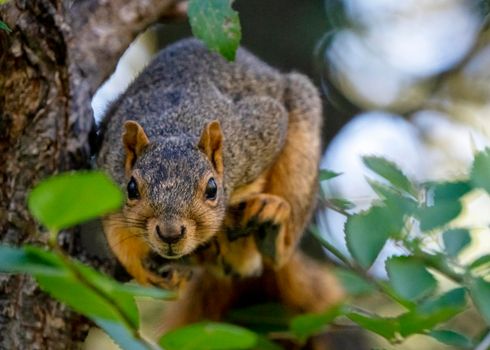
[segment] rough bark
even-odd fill
[[[2,244],[19,245],[29,242],[45,245],[45,236],[29,215],[26,206],[27,193],[39,180],[57,172],[89,167],[90,152],[89,139],[94,130],[94,123],[90,104],[91,98],[97,88],[112,72],[119,57],[138,33],[160,18],[175,15],[179,0],[13,0],[0,7],[0,18],[13,30],[10,34],[0,30],[0,240]],[[79,348],[89,326],[88,321],[72,312],[40,291],[33,280],[27,276],[0,275],[0,349],[66,349]],[[76,234],[63,234],[63,245],[75,255],[83,255],[86,261],[91,256],[79,250]]]

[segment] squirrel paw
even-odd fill
[[[258,250],[253,236],[249,236],[226,242],[221,247],[221,255],[218,261],[224,275],[240,277],[246,277],[257,276],[261,274],[263,268],[261,255]]]
[[[244,226],[255,223],[262,224],[268,222],[277,225],[284,225],[289,218],[291,209],[289,203],[281,197],[275,195],[262,193],[254,196],[246,201],[246,206],[243,213],[242,226]]]
[[[166,265],[160,267],[157,271],[157,275],[154,275],[158,278],[157,282],[159,287],[176,290],[180,288],[185,283],[191,279],[193,274],[193,270],[189,267],[170,265]]]
[[[270,194],[263,193],[254,196],[246,202],[246,206],[243,213],[242,226],[255,227],[255,238],[257,245],[265,260],[267,260],[276,268],[281,267],[290,257],[294,248],[290,243],[287,228],[291,213],[291,209],[289,203],[282,197]]]
[[[151,285],[162,288],[172,290],[177,290],[186,282],[192,278],[192,269],[189,267],[162,262],[156,255],[153,255],[144,260],[142,268],[135,277],[140,284]]]

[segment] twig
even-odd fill
[[[488,349],[489,346],[490,348],[490,332],[489,332],[480,343],[476,346],[474,350],[484,350]]]
[[[412,305],[411,303],[404,300],[397,296],[389,286],[383,283],[369,275],[367,271],[349,259],[345,256],[335,247],[329,242],[324,239],[321,235],[316,227],[310,227],[311,231],[314,237],[330,252],[337,258],[349,269],[356,273],[360,277],[375,287],[379,291],[383,293],[399,304],[409,309]]]

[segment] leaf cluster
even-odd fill
[[[439,326],[467,309],[469,298],[490,327],[490,288],[488,268],[490,261],[489,255],[482,256],[474,261],[463,264],[459,254],[472,243],[471,228],[454,226],[454,220],[463,212],[462,198],[472,191],[485,191],[490,194],[490,148],[476,154],[467,178],[456,181],[417,183],[410,179],[392,162],[380,157],[368,156],[363,158],[364,164],[377,178],[369,178],[368,182],[378,197],[367,210],[355,213],[351,211],[351,207],[343,207],[338,211],[347,216],[344,230],[347,247],[351,257],[345,256],[322,238],[316,228],[312,232],[319,238],[321,243],[346,265],[338,276],[350,294],[380,292],[407,311],[396,317],[383,317],[368,311],[349,310],[342,314],[362,327],[384,337],[394,344],[413,334],[426,334],[440,341],[460,347],[470,348],[476,341],[456,332]],[[368,271],[389,239],[406,252],[401,256],[394,256],[386,260],[385,265],[388,277],[387,281],[373,279]],[[443,293],[435,272],[453,281],[459,287]],[[326,176],[325,181],[333,177]]]

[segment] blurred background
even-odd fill
[[[328,183],[323,190],[329,195],[348,199],[355,204],[355,212],[367,208],[375,197],[366,180],[367,171],[361,163],[361,155],[381,155],[397,163],[410,177],[419,181],[457,179],[466,175],[474,153],[490,145],[490,32],[488,24],[490,1],[486,0],[274,0],[236,0],[234,7],[239,13],[242,26],[242,45],[270,64],[284,71],[295,70],[309,75],[321,90],[324,101],[325,121],[323,133],[325,151],[321,166],[344,174]],[[137,39],[121,60],[115,73],[94,97],[93,104],[96,119],[100,119],[108,103],[121,92],[159,49],[174,41],[192,35],[187,22],[155,26]],[[455,222],[472,228],[473,244],[464,254],[467,258],[489,253],[490,197],[480,193],[472,193],[465,201],[466,213]],[[326,208],[318,213],[317,220],[324,236],[346,254],[343,230],[345,217]],[[455,320],[456,326],[476,335],[485,326],[470,311]],[[449,349],[424,337],[414,337],[396,349]],[[388,244],[371,272],[382,279],[385,275],[383,261],[387,256],[399,252],[395,246]],[[399,310],[388,310],[381,300],[363,299],[358,301],[387,314],[395,313]],[[370,336],[370,347],[394,348],[376,337]]]

